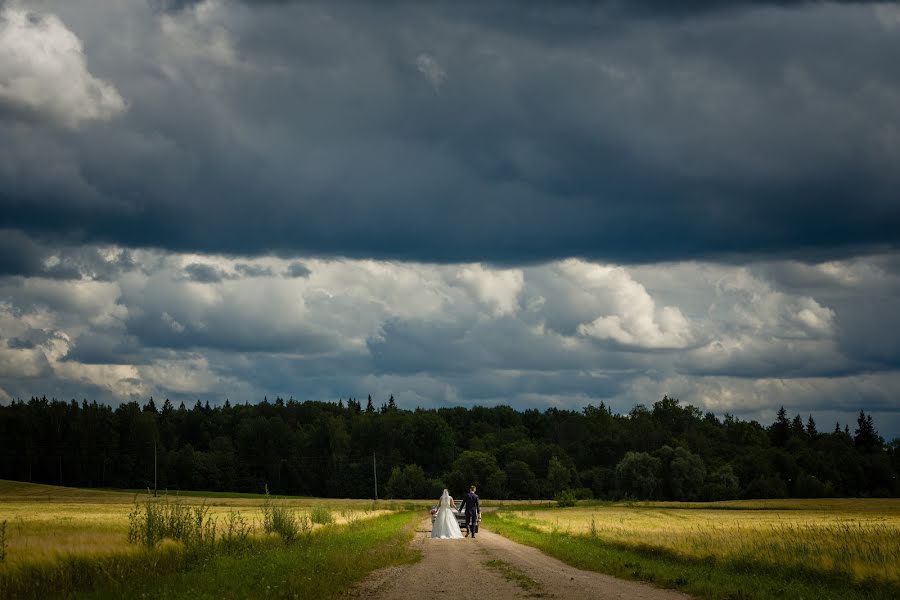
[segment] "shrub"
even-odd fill
[[[216,528],[215,520],[208,513],[208,507],[204,504],[197,506],[190,506],[180,502],[172,501],[166,495],[161,499],[148,496],[143,502],[136,500],[133,508],[128,516],[129,522],[128,538],[130,543],[140,544],[147,548],[152,548],[163,539],[168,538],[182,542],[189,548],[211,547],[215,544]]]
[[[244,549],[248,546],[249,535],[252,529],[251,524],[244,518],[240,512],[230,511],[224,525],[224,529],[221,535],[221,541],[224,548],[229,551]]]
[[[316,506],[311,509],[310,516],[312,523],[324,525],[329,525],[334,523],[335,521],[331,511],[327,508],[323,506]]]
[[[306,514],[298,517],[294,509],[274,501],[269,494],[266,487],[266,497],[263,507],[263,528],[266,533],[274,533],[278,535],[287,543],[293,542],[303,532],[310,531],[312,524],[310,519]]]
[[[579,500],[590,500],[594,498],[593,491],[589,488],[582,487],[571,490],[575,496]]]
[[[570,489],[560,491],[555,497],[555,501],[559,507],[568,507],[575,506],[577,502],[577,497],[574,491]]]

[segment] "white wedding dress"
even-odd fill
[[[458,522],[451,506],[449,492],[445,489],[442,494],[438,510],[433,521],[432,538],[447,539],[459,539],[463,538]]]

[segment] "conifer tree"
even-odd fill
[[[874,423],[871,415],[866,416],[863,410],[860,410],[859,416],[857,420],[858,426],[855,431],[854,444],[857,448],[864,450],[869,450],[881,447],[881,441],[880,437],[875,429]]]
[[[818,434],[816,428],[816,424],[812,416],[813,415],[809,415],[806,427],[806,432],[808,436],[812,439],[816,438]]]
[[[803,424],[801,416],[798,413],[793,419],[791,423],[791,434],[795,436],[803,436],[805,433],[805,428]]]
[[[777,414],[776,420],[770,428],[770,435],[771,441],[774,446],[784,446],[790,436],[791,430],[791,423],[787,417],[787,414],[785,409],[782,405]]]

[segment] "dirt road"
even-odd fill
[[[349,593],[350,597],[371,600],[428,600],[443,592],[456,597],[494,599],[549,598],[581,600],[595,599],[684,600],[691,597],[674,591],[658,589],[645,584],[626,581],[602,574],[575,569],[533,548],[516,543],[482,528],[476,539],[436,540],[430,538],[431,522],[428,518],[418,526],[412,545],[423,552],[423,560],[413,565],[384,569],[373,573]]]

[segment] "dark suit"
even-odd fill
[[[478,495],[473,492],[468,492],[464,498],[460,507],[459,511],[465,511],[467,528],[469,532],[474,537],[477,531],[478,523],[480,515],[480,503]]]

